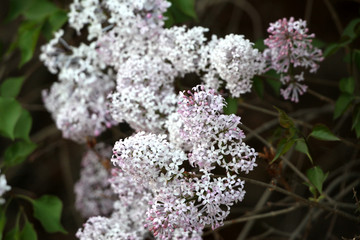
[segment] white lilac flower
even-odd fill
[[[281,90],[281,93],[285,99],[291,99],[291,101],[298,102],[298,95],[301,95],[306,92],[307,86],[300,83],[303,79],[303,72],[299,75],[292,76],[294,73],[289,69],[299,67],[306,69],[310,69],[310,73],[315,73],[319,67],[319,63],[323,60],[322,51],[312,45],[312,39],[316,36],[313,34],[308,34],[308,29],[306,25],[306,21],[300,19],[295,21],[293,17],[289,19],[280,19],[274,23],[270,23],[270,27],[268,29],[269,37],[263,41],[268,48],[264,51],[263,55],[267,62],[268,69],[273,69],[282,74],[287,75],[282,77],[282,82],[286,88]]]
[[[209,49],[211,68],[215,69],[218,74],[226,83],[226,87],[234,97],[238,97],[242,94],[251,91],[252,83],[251,79],[256,75],[262,73],[265,66],[261,54],[258,50],[253,48],[253,44],[242,35],[229,34],[225,38],[217,40],[213,49]]]
[[[114,87],[114,77],[112,71],[104,71],[105,64],[97,58],[97,53],[95,49],[95,42],[89,45],[81,44],[78,48],[70,47],[71,53],[67,53],[59,50],[55,43],[50,42],[49,44],[43,47],[43,52],[41,58],[53,73],[59,72],[59,81],[53,84],[49,90],[43,90],[43,98],[45,106],[51,114],[56,123],[57,127],[62,131],[64,137],[81,143],[86,141],[86,138],[90,136],[97,136],[106,129],[116,124],[107,110],[106,101],[107,95],[111,92]]]
[[[109,109],[112,117],[119,122],[125,121],[134,129],[138,131],[146,131],[156,133],[164,133],[167,116],[175,111],[177,98],[171,87],[165,86],[157,91],[139,84],[140,85],[129,85],[120,89],[109,96],[110,100]]]
[[[140,132],[130,137],[116,142],[113,149],[113,155],[111,160],[115,166],[117,166],[125,172],[130,175],[139,183],[151,188],[156,188],[167,183],[167,181],[178,178],[184,170],[181,166],[186,158],[185,153],[166,141],[166,135],[147,134],[144,132]]]
[[[180,115],[180,119],[183,123],[181,134],[183,141],[193,144],[192,150],[189,154],[189,161],[192,165],[209,171],[213,169],[218,165],[224,168],[228,171],[235,171],[233,172],[243,171],[247,173],[252,170],[256,165],[255,160],[257,155],[254,149],[245,144],[242,140],[245,136],[243,131],[237,126],[241,124],[240,117],[233,114],[229,115],[222,114],[222,112],[225,102],[222,96],[216,93],[213,89],[207,90],[201,86],[193,87],[193,92],[189,91],[180,94],[178,111]]]
[[[200,49],[204,44],[206,40],[204,33],[208,31],[208,29],[201,27],[195,27],[188,29],[184,26],[178,27],[174,26],[174,27],[164,30],[160,36],[159,40],[160,52],[165,60],[168,60],[179,73],[181,75],[192,72],[198,71],[201,54]]]
[[[108,215],[112,212],[115,195],[112,190],[108,181],[109,177],[111,176],[109,171],[102,162],[111,157],[111,147],[106,147],[102,144],[97,144],[94,150],[88,150],[83,157],[81,164],[82,166],[80,173],[80,179],[76,183],[74,187],[75,197],[76,195],[75,207],[80,212],[83,217],[88,218],[92,216],[103,215],[101,216]]]
[[[112,177],[110,180],[111,186],[113,190],[120,198],[114,204],[114,210],[112,214],[109,218],[99,216],[90,218],[83,226],[83,228],[78,230],[76,236],[82,240],[112,240],[127,239],[131,240],[140,239],[144,239],[148,231],[145,226],[146,222],[145,215],[149,205],[149,203],[152,199],[152,192],[136,182],[132,177],[119,169],[112,169]]]
[[[1,197],[5,194],[5,193],[11,189],[11,188],[8,184],[7,186],[7,181],[4,174],[1,174],[0,175],[0,205],[5,203],[5,199]],[[0,172],[1,173],[1,169]]]

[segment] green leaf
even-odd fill
[[[55,32],[59,29],[66,23],[68,18],[67,16],[67,12],[63,10],[58,10],[58,11],[51,15],[49,17],[45,23],[42,30],[42,34],[49,40],[53,37],[54,32]]]
[[[339,86],[341,91],[345,93],[352,94],[354,93],[355,86],[355,82],[354,78],[350,77],[348,78],[342,78],[340,81]]]
[[[14,136],[15,138],[19,138],[24,140],[30,142],[30,138],[29,136],[32,124],[32,119],[30,114],[27,110],[23,109],[22,110],[21,114],[16,124],[14,131]]]
[[[3,233],[6,223],[6,209],[0,206],[0,240],[2,240]]]
[[[337,100],[335,104],[334,117],[334,119],[336,119],[342,115],[348,107],[353,100],[354,98],[354,96],[346,93],[342,93]]]
[[[353,120],[352,127],[351,129],[353,130],[357,125],[360,125],[360,106],[359,104],[354,107],[353,117],[352,122]]]
[[[230,97],[226,98],[226,100],[227,106],[223,108],[225,109],[223,110],[226,115],[235,114],[237,113],[238,107],[238,103],[237,99],[231,98]]]
[[[296,139],[296,141],[295,150],[299,152],[303,153],[307,155],[311,162],[312,164],[313,162],[313,160],[310,154],[308,146],[305,140],[306,139],[300,138],[298,139]]]
[[[253,80],[253,87],[255,91],[259,96],[261,98],[263,98],[264,93],[264,89],[263,80],[259,77],[254,77]]]
[[[9,10],[8,14],[5,20],[7,21],[11,21],[15,19],[21,14],[25,12],[32,4],[35,1],[33,0],[12,0],[8,2],[10,3]]]
[[[292,146],[294,145],[295,141],[296,140],[290,139],[291,140],[285,139],[281,139],[277,146],[275,157],[273,159],[270,163],[271,164],[288,151],[289,151]]]
[[[360,124],[358,124],[355,126],[355,130],[357,138],[360,138]]]
[[[20,233],[20,240],[37,240],[37,234],[32,224],[28,221],[26,221],[23,228]]]
[[[36,45],[40,32],[42,25],[39,25],[37,22],[27,21],[23,23],[22,23],[19,29],[18,33],[18,37],[17,46],[19,49],[21,53],[21,60],[19,65],[20,67],[31,59],[33,55]]]
[[[320,140],[329,141],[339,141],[340,139],[333,134],[325,125],[318,125],[314,127],[312,131],[309,135],[310,138],[310,136]]]
[[[36,144],[35,144],[31,142],[20,141],[14,143],[8,147],[5,151],[4,156],[4,164],[7,166],[13,166],[22,163],[27,157],[30,154],[36,149]]]
[[[334,44],[330,44],[325,50],[323,54],[323,55],[325,58],[330,56],[331,55],[332,55],[338,51],[342,46],[343,45],[336,43],[332,43]]]
[[[359,34],[359,30],[360,18],[355,18],[357,19],[353,19],[346,27],[343,32],[342,36],[346,36],[350,38],[352,40],[354,40],[357,36]]]
[[[14,99],[10,98],[6,98],[0,97],[0,134],[13,140],[14,138],[14,132],[16,124],[21,115],[22,109],[21,105]]]
[[[164,16],[168,19],[164,22],[166,27],[170,27],[173,25],[177,23],[183,23],[189,21],[193,19],[197,19],[195,8],[194,0],[170,0],[171,4],[170,8],[168,8],[167,12],[164,13]]]
[[[53,3],[45,0],[38,0],[32,3],[26,11],[23,12],[24,15],[27,20],[31,20],[40,21],[51,15],[57,11],[59,9]]]
[[[285,128],[294,128],[295,126],[293,120],[282,110],[274,106],[273,107],[278,111],[279,115],[278,117],[280,125]]]
[[[355,66],[357,66],[358,69],[360,69],[360,51],[359,49],[355,49],[354,51],[353,49],[353,55]]]
[[[62,203],[60,199],[55,196],[47,195],[45,195],[37,199],[31,201],[32,204],[34,209],[34,217],[39,220],[46,231],[50,233],[59,232],[63,233],[67,233],[60,223],[62,208]]]
[[[12,78],[8,78],[1,84],[0,89],[0,96],[5,97],[11,97],[16,98],[19,93],[23,82],[25,78],[23,77],[10,77]]]
[[[316,166],[308,170],[307,171],[306,173],[309,180],[311,184],[313,184],[320,194],[322,191],[323,184],[326,179],[328,175],[328,173],[324,174],[324,173],[320,167]]]
[[[8,232],[7,233],[5,236],[4,240],[20,240],[20,230],[18,225],[17,225]]]
[[[197,17],[195,9],[195,1],[193,0],[170,0],[171,4],[177,9],[179,10],[186,15],[192,18],[196,19]]]
[[[273,90],[277,97],[278,96],[280,95],[280,89],[282,85],[282,84],[279,79],[280,77],[278,73],[275,72],[277,71],[271,70],[265,74],[266,78],[266,81],[270,86]]]
[[[256,40],[254,46],[254,48],[256,48],[260,51],[264,51],[266,47],[264,43],[264,39],[263,38],[259,38],[261,39]]]
[[[323,41],[319,39],[315,38],[312,40],[312,45],[315,47],[320,48],[324,48],[326,45],[327,44]]]

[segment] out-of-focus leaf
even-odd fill
[[[23,13],[33,4],[34,0],[13,0],[9,1],[9,11],[5,21],[11,21],[15,19],[21,14]]]
[[[306,173],[309,180],[315,187],[318,191],[320,193],[322,193],[323,184],[326,179],[328,175],[328,173],[324,174],[324,173],[320,167],[316,166],[308,170],[307,171]]]
[[[360,104],[359,104],[355,106],[354,109],[352,123],[352,130],[354,130],[354,128],[358,139],[360,136]]]
[[[21,114],[16,124],[14,131],[14,136],[15,138],[19,138],[29,142],[30,140],[29,136],[32,124],[32,119],[30,114],[27,110],[23,109],[22,110]]]
[[[62,203],[60,199],[55,196],[47,195],[45,195],[37,199],[31,201],[34,211],[34,217],[39,220],[46,231],[50,233],[59,232],[63,233],[67,233],[63,227],[60,222],[62,209]]]
[[[23,228],[20,233],[20,240],[37,240],[37,234],[33,226],[29,221],[25,221],[24,227]]]
[[[357,19],[353,19],[346,27],[343,32],[342,36],[347,36],[352,40],[353,40],[358,36],[360,28],[360,18],[355,18]]]
[[[352,94],[354,93],[355,86],[355,82],[354,78],[350,77],[348,78],[342,78],[340,81],[339,86],[341,91],[345,93]]]
[[[353,60],[358,69],[360,69],[360,51],[359,49],[355,49],[354,51],[353,49],[353,58],[354,58]]]
[[[261,39],[256,40],[254,46],[254,48],[256,48],[260,51],[264,51],[264,50],[266,47],[264,43],[264,39],[260,38]]]
[[[264,89],[263,80],[259,77],[254,77],[253,80],[253,87],[255,91],[259,96],[261,98],[263,98],[264,93]]]
[[[42,32],[47,39],[50,40],[53,36],[54,32],[55,32],[63,26],[66,22],[68,18],[67,15],[66,11],[62,10],[57,10],[54,14],[50,15],[46,22],[45,22]]]
[[[341,47],[341,45],[337,43],[332,43],[334,44],[330,44],[325,50],[323,54],[323,55],[325,58],[328,57],[333,54],[337,52]]]
[[[325,42],[320,40],[321,39],[314,38],[312,41],[312,45],[315,47],[319,48],[323,48],[327,45],[326,44]]]
[[[14,132],[16,124],[21,115],[22,111],[22,107],[21,106],[15,99],[11,98],[6,98],[0,97],[0,134],[13,140],[14,138]]]
[[[9,231],[7,233],[5,236],[4,240],[20,240],[20,230],[18,225],[17,225]]]
[[[354,99],[354,96],[346,93],[342,93],[337,100],[335,104],[334,116],[334,120],[335,119],[339,117],[343,114],[350,104]]]
[[[3,233],[6,223],[6,209],[4,207],[0,206],[0,240],[2,240]]]
[[[329,141],[339,141],[340,139],[333,134],[325,125],[318,125],[314,127],[312,131],[309,135],[310,138],[310,136],[320,140]]]
[[[166,27],[170,27],[173,25],[177,23],[183,23],[189,21],[193,19],[197,19],[195,8],[194,0],[170,0],[171,4],[170,8],[168,8],[167,12],[164,13],[164,16],[168,19],[164,22]]]
[[[296,150],[307,155],[311,162],[312,164],[313,162],[313,160],[310,154],[308,146],[306,142],[303,138],[298,138],[300,139],[296,139],[296,141],[295,150]]]
[[[278,111],[279,115],[278,117],[280,125],[285,128],[294,128],[295,126],[293,120],[282,110],[274,106],[273,107]]]
[[[39,35],[40,34],[41,26],[37,22],[27,21],[20,26],[18,33],[18,37],[17,46],[21,52],[21,56],[20,67],[31,59],[33,55]]]
[[[229,115],[232,114],[236,114],[238,109],[238,104],[237,99],[232,98],[228,97],[229,98],[226,98],[227,107],[226,105],[223,110],[225,114]]]
[[[5,151],[4,156],[4,164],[9,167],[22,163],[28,156],[30,154],[36,149],[36,144],[35,144],[31,142],[22,141],[18,141],[9,146]]]
[[[23,12],[24,15],[27,20],[31,20],[40,21],[51,15],[57,11],[59,9],[53,3],[45,0],[36,0],[31,4],[27,10]]]
[[[280,77],[278,73],[275,72],[277,71],[271,70],[264,75],[267,76],[266,81],[270,86],[273,90],[277,97],[278,96],[280,95],[280,89],[282,85],[282,84],[279,79]]]
[[[294,145],[295,141],[296,140],[290,139],[281,139],[277,146],[275,157],[273,159],[270,163],[271,164],[288,151],[289,151],[292,146]]]
[[[1,84],[0,89],[0,96],[5,97],[13,97],[13,98],[17,97],[18,93],[19,93],[23,82],[25,78],[23,77],[10,77],[12,78],[8,78]]]
[[[171,4],[177,9],[179,10],[186,15],[194,19],[198,18],[197,17],[195,10],[195,1],[193,0],[170,0]]]

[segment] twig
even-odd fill
[[[237,238],[237,240],[242,240],[246,239],[247,236],[254,224],[256,219],[251,219],[253,220],[248,221],[243,228],[240,234]],[[269,198],[271,194],[271,192],[269,189],[265,189],[265,190],[261,197],[257,203],[254,209],[257,210],[262,208]]]
[[[356,222],[360,222],[360,219],[340,210],[336,209],[334,209],[328,206],[318,202],[313,202],[298,195],[292,192],[286,191],[285,189],[269,184],[249,178],[243,177],[240,178],[245,181],[259,186],[265,187],[292,197],[297,200],[301,203],[309,206],[313,206],[331,212],[331,213],[336,214],[348,219]]]
[[[309,88],[308,87],[307,92],[310,94],[318,98],[323,101],[325,101],[333,105],[335,105],[335,101],[315,91]]]
[[[227,221],[225,221],[223,226],[221,227],[225,227],[232,224],[236,223],[245,222],[251,220],[260,219],[270,217],[272,217],[288,213],[295,210],[301,206],[300,204],[296,204],[288,208],[276,211],[272,211],[267,213],[260,214],[249,216],[242,217],[235,219]]]

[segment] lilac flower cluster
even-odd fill
[[[94,150],[88,150],[83,157],[82,162],[82,167],[80,173],[80,178],[74,187],[76,199],[75,204],[76,209],[80,212],[83,217],[87,218],[99,215],[109,215],[113,210],[115,195],[110,187],[108,180],[110,173],[108,169],[106,169],[102,162],[103,161],[111,156],[111,147],[106,147],[101,143],[96,145]]]
[[[97,136],[106,129],[116,124],[106,108],[106,98],[108,93],[113,89],[114,85],[113,81],[114,75],[111,70],[106,71],[104,63],[99,60],[97,56],[95,42],[89,45],[81,44],[78,48],[67,46],[68,53],[57,46],[63,34],[62,30],[55,34],[55,38],[46,45],[42,47],[42,52],[40,58],[52,73],[58,73],[59,81],[53,84],[49,90],[43,90],[43,97],[45,106],[52,115],[55,120],[57,126],[63,133],[63,138],[68,138],[81,143],[85,142],[87,137],[92,136]]]
[[[253,44],[242,35],[229,34],[225,38],[216,40],[216,45],[209,49],[210,51],[209,57],[210,63],[210,71],[215,72],[226,82],[226,87],[234,97],[239,97],[240,95],[251,91],[252,83],[251,79],[256,75],[261,74],[265,67],[265,63],[261,54],[258,50],[253,48]]]
[[[4,204],[5,202],[5,201],[2,197],[5,193],[11,189],[11,188],[8,184],[7,186],[7,181],[4,174],[1,174],[0,175],[0,205]],[[0,172],[1,173],[1,169]]]
[[[143,187],[143,185],[139,184],[133,179],[131,175],[127,174],[119,169],[112,169],[112,178],[110,179],[111,187],[118,196],[118,200],[114,204],[114,210],[110,217],[105,217],[97,216],[89,218],[87,222],[84,224],[83,229],[79,229],[76,235],[79,239],[86,240],[111,240],[126,239],[130,240],[141,239],[145,239],[145,237],[148,233],[148,231],[145,227],[145,220],[144,216],[148,207],[148,202],[152,200],[152,196],[151,191]]]
[[[299,19],[296,22],[292,16],[289,20],[285,18],[270,24],[268,31],[270,35],[264,42],[267,47],[263,54],[267,61],[270,69],[271,68],[282,74],[281,77],[281,82],[288,87],[281,90],[281,93],[285,99],[290,99],[294,102],[299,102],[299,95],[302,95],[307,90],[307,86],[301,83],[304,80],[302,71],[299,75],[294,75],[293,70],[294,68],[299,67],[309,69],[310,73],[315,73],[319,67],[319,62],[323,61],[322,51],[312,45],[312,40],[315,35],[313,34],[308,34],[308,29],[306,26],[306,21]]]
[[[242,130],[238,128],[241,119],[234,115],[221,115],[225,100],[212,89],[205,90],[203,86],[197,86],[191,91],[181,93],[179,97],[178,119],[183,127],[180,133],[185,145],[193,145],[187,156],[183,150],[166,140],[166,135],[157,135],[149,133],[140,132],[129,138],[116,142],[113,151],[112,162],[138,184],[152,193],[152,198],[146,210],[147,219],[145,225],[154,235],[158,239],[200,239],[204,227],[210,226],[214,229],[222,225],[224,220],[230,212],[230,208],[235,202],[242,201],[245,193],[243,189],[245,183],[236,176],[241,171],[247,173],[256,166],[255,160],[257,155],[254,150],[241,141],[245,136]],[[216,176],[211,172],[217,167],[225,168],[226,176]],[[184,164],[187,160],[194,168],[189,172],[184,171]]]
[[[55,34],[55,38],[42,48],[41,59],[51,72],[58,75],[59,80],[43,93],[44,102],[65,137],[83,143],[91,136],[97,136],[108,128],[125,121],[136,131],[134,135],[115,143],[111,160],[114,166],[111,173],[102,166],[99,154],[106,157],[110,150],[101,145],[85,154],[80,179],[74,188],[77,195],[76,206],[85,217],[90,217],[76,235],[79,239],[142,239],[152,235],[157,239],[200,239],[204,228],[209,227],[214,229],[222,225],[232,206],[245,198],[244,181],[238,178],[239,172],[248,173],[257,166],[255,150],[243,142],[246,134],[239,128],[241,117],[234,115],[224,115],[223,110],[226,104],[223,97],[216,92],[223,85],[234,98],[251,91],[253,77],[271,68],[282,74],[281,80],[287,87],[281,90],[283,96],[298,102],[298,95],[306,91],[306,86],[302,84],[303,72],[295,76],[291,70],[295,67],[310,68],[310,72],[315,72],[322,57],[321,51],[310,44],[314,34],[308,35],[305,22],[284,19],[272,24],[269,29],[270,37],[264,41],[268,48],[262,55],[245,36],[230,34],[221,39],[213,35],[210,41],[204,36],[208,29],[200,27],[189,28],[180,26],[164,29],[164,14],[171,4],[165,0],[74,0],[70,7],[69,24],[79,34],[87,32],[88,44],[81,43],[78,47],[70,46],[62,39],[63,30]],[[175,80],[190,73],[196,73],[204,83],[188,91],[175,94]],[[220,170],[224,175],[215,175]]]

